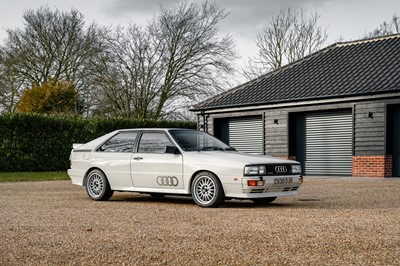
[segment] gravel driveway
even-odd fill
[[[258,206],[248,201],[228,201],[222,207],[215,209],[200,208],[187,197],[168,197],[159,199],[133,193],[117,193],[107,202],[96,202],[89,200],[84,189],[73,185],[68,181],[0,183],[0,265],[103,265],[107,264],[122,265],[313,265],[400,265],[400,179],[354,179],[348,178],[332,179],[313,178],[305,181],[298,197],[279,198],[269,206]]]

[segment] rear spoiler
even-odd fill
[[[73,143],[72,146],[73,149],[76,149],[85,144],[79,143]]]

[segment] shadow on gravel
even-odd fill
[[[267,204],[261,204],[255,203],[250,200],[242,200],[234,199],[232,200],[226,200],[219,208],[235,209],[248,208],[270,208],[274,209],[279,208],[321,208],[319,199],[300,199],[295,201],[287,202],[275,202]],[[114,196],[108,201],[113,202],[130,202],[134,203],[167,204],[176,205],[174,204],[187,205],[192,205],[195,207],[197,207],[190,196],[183,196],[167,195],[163,197],[156,197],[148,195],[134,194],[124,193],[120,193]]]
[[[191,198],[186,196],[173,196],[155,197],[148,195],[133,194],[121,193],[121,194],[117,196],[113,196],[109,201],[130,202],[136,202],[141,203],[139,202],[148,203],[153,203],[157,204],[161,203],[182,204],[195,204]]]
[[[319,197],[315,196],[300,195],[295,197],[287,197],[279,198],[271,204],[258,204],[254,203],[250,200],[239,200],[235,199],[231,200],[227,200],[218,208],[235,209],[245,209],[249,208],[254,209],[262,209],[266,208],[271,209],[314,209],[335,210],[340,209],[345,210],[380,209],[378,210],[393,209],[400,209],[400,202],[392,200],[388,201],[378,197],[363,197],[359,195],[352,197],[342,193],[342,196],[332,195],[327,195]],[[180,205],[198,207],[193,201],[190,196],[183,196],[167,195],[163,197],[156,197],[145,194],[128,193],[122,192],[121,193],[117,193],[108,201],[113,202],[126,202],[151,204],[174,205]]]
[[[275,202],[267,204],[257,204],[249,200],[227,200],[218,208],[227,209],[260,209],[301,210],[299,209],[306,210],[358,210],[377,209],[381,210],[390,209],[400,209],[399,204],[395,203],[389,204],[384,201],[364,201],[356,200],[350,201],[345,197],[329,197],[325,198],[307,198],[283,199],[279,199]],[[125,203],[153,205],[155,206],[159,205],[175,207],[180,205],[185,207],[192,206],[195,208],[201,208],[194,203],[191,197],[185,196],[176,196],[154,197],[147,195],[139,195],[123,193],[112,197],[108,202],[112,204]]]

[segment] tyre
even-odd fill
[[[113,195],[114,191],[111,190],[109,183],[105,175],[102,171],[95,169],[90,172],[87,177],[86,186],[86,190],[88,195],[92,200],[99,201],[105,201],[109,199]]]
[[[195,203],[202,207],[217,207],[223,203],[225,199],[225,197],[222,186],[218,178],[213,174],[209,172],[201,172],[195,176],[192,183],[191,187],[191,191],[192,197]]]
[[[268,204],[273,202],[277,197],[270,197],[266,198],[256,198],[252,199],[253,202],[257,204]]]

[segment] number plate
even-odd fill
[[[281,178],[274,178],[274,185],[283,185],[288,184],[293,182],[293,178],[291,177],[285,177]]]

